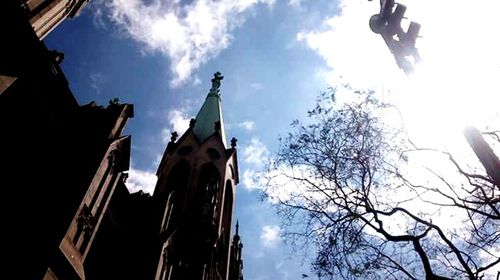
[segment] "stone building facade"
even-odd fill
[[[7,0],[0,2],[0,26],[3,40],[0,48],[0,179],[5,247],[1,252],[7,276],[18,279],[242,279],[241,244],[239,236],[234,238],[231,245],[231,225],[235,191],[238,180],[238,171],[235,139],[227,147],[219,97],[220,75],[214,77],[212,88],[196,119],[192,121],[191,126],[179,139],[174,135],[169,143],[157,172],[158,183],[154,194],[130,193],[125,184],[130,159],[131,137],[121,135],[126,123],[134,114],[133,105],[110,102],[108,106],[99,106],[94,102],[84,105],[78,104],[59,65],[63,60],[63,54],[47,49],[41,39],[66,17],[73,17],[88,1],[27,1]]]
[[[91,0],[17,0],[20,1],[24,12],[28,18],[36,33],[42,40],[44,38],[63,21],[67,18],[72,18],[78,15],[81,11],[88,3]]]

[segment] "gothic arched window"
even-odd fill
[[[198,192],[198,200],[201,207],[199,212],[201,221],[204,225],[208,226],[212,226],[216,224],[216,220],[218,208],[219,176],[218,171],[213,164],[209,163],[204,165],[201,170],[199,181]]]
[[[167,189],[168,191],[165,197],[166,201],[165,210],[162,222],[162,229],[167,231],[168,234],[172,232],[178,225],[182,211],[183,207],[186,190],[188,186],[188,182],[190,169],[188,163],[184,161],[181,161],[174,166],[171,170],[167,178],[166,184],[168,184]]]

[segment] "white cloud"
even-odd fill
[[[266,225],[262,227],[260,238],[264,247],[266,247],[270,248],[274,247],[278,244],[281,239],[280,237],[280,233],[281,229],[278,225]]]
[[[144,192],[152,194],[154,190],[156,184],[157,178],[155,174],[151,172],[147,171],[139,170],[131,167],[128,173],[129,176],[126,182],[126,185],[130,192],[133,193],[141,190]]]
[[[255,123],[252,121],[246,120],[248,121],[241,122],[243,123],[238,124],[238,126],[243,128],[248,131],[252,131],[255,127]]]
[[[257,174],[257,171],[253,169],[246,169],[243,174],[243,185],[246,189],[251,190],[259,189],[260,186],[254,182],[254,179]]]
[[[250,87],[256,91],[261,91],[264,87],[264,85],[260,83],[252,83],[251,82]]]
[[[103,28],[103,30],[106,26],[104,22],[104,14],[102,6],[96,5],[92,11],[93,11],[93,23],[96,28]]]
[[[196,86],[201,85],[202,83],[201,79],[197,76],[196,75],[193,79],[193,84],[191,85]]]
[[[89,77],[90,82],[89,84],[90,88],[94,89],[97,95],[100,95],[101,91],[101,88],[105,81],[106,80],[104,75],[102,73],[96,72],[95,73],[91,73]]]
[[[269,152],[267,148],[260,140],[256,138],[252,138],[250,144],[243,149],[243,153],[244,161],[249,164],[251,164],[257,167],[259,167],[263,165],[267,160],[269,156]]]
[[[229,46],[233,38],[230,33],[245,21],[245,12],[261,3],[272,7],[275,0],[223,0],[219,1],[201,0],[193,1],[186,4],[181,1],[173,1],[153,0],[147,4],[140,0],[112,0],[104,2],[110,13],[110,18],[129,36],[145,46],[146,51],[153,51],[162,53],[170,58],[171,70],[173,74],[172,86],[179,86],[191,79],[192,72],[211,59],[215,57],[223,50]]]
[[[259,189],[262,185],[261,182],[254,182],[254,180],[260,181],[260,171],[268,161],[270,155],[269,151],[265,145],[257,138],[252,138],[250,142],[247,146],[243,148],[243,160],[246,164],[246,167],[243,173],[243,185],[246,189],[251,190]]]
[[[171,109],[167,114],[167,118],[169,125],[168,127],[162,129],[160,137],[161,137],[161,141],[165,144],[169,142],[171,137],[171,132],[177,132],[179,137],[188,129],[191,117],[190,118],[186,112],[188,107],[183,107],[179,108]]]
[[[180,134],[184,133],[187,129],[189,126],[190,119],[185,112],[185,111],[177,109],[172,109],[174,110],[169,111],[168,116],[169,122],[172,129]]]
[[[289,0],[288,2],[288,6],[289,5],[294,8],[300,8],[301,6],[301,0]]]
[[[327,81],[333,84],[338,83],[340,77],[349,82],[359,86],[365,87],[377,85],[383,80],[387,78],[387,73],[392,73],[398,70],[393,58],[385,45],[384,41],[376,34],[372,33],[368,25],[368,20],[370,16],[378,11],[378,1],[374,4],[367,1],[344,1],[341,2],[341,13],[325,20],[322,27],[316,30],[299,32],[296,37],[298,41],[306,43],[308,47],[317,52],[325,61],[329,69],[323,73]]]
[[[305,203],[301,197],[307,197],[311,199],[320,199],[322,195],[313,189],[311,192],[311,186],[308,182],[320,185],[324,183],[314,179],[314,170],[311,170],[304,166],[295,166],[294,168],[284,165],[274,165],[272,170],[257,174],[255,183],[261,188],[263,188],[267,196],[268,201],[274,204],[284,201],[294,200],[297,201],[301,201],[301,203]],[[308,178],[308,181],[297,180],[294,178]]]
[[[159,153],[157,155],[156,153],[153,163],[153,165],[155,168],[158,167],[161,162],[162,158],[163,158],[163,154]]]

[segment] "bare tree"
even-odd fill
[[[306,124],[296,121],[292,122],[293,131],[281,141],[280,150],[262,177],[264,197],[271,200],[282,217],[285,239],[296,250],[315,250],[312,269],[321,278],[336,279],[482,279],[486,275],[496,275],[500,261],[500,197],[491,179],[484,175],[474,172],[463,166],[449,153],[415,146],[406,136],[403,126],[394,122],[388,122],[386,116],[398,113],[395,108],[377,100],[372,92],[352,91],[354,101],[336,105],[334,100],[336,90],[332,89],[319,96],[316,108],[308,112],[309,118]],[[446,157],[447,162],[455,170],[452,174],[429,168],[413,173],[409,162],[415,154],[432,153],[434,157]],[[421,183],[422,177],[426,177],[425,183]]]

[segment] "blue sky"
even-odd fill
[[[419,39],[421,54],[427,61],[422,67],[421,74],[409,79],[399,70],[381,38],[370,32],[368,18],[378,11],[378,1],[284,0],[160,1],[118,0],[100,1],[94,0],[77,19],[66,21],[48,36],[45,42],[47,46],[66,53],[62,67],[80,104],[96,101],[104,106],[113,97],[135,105],[135,117],[129,121],[125,132],[133,136],[130,188],[136,190],[141,186],[150,191],[155,182],[154,173],[172,130],[183,132],[190,118],[195,116],[209,90],[213,73],[220,70],[225,77],[220,88],[227,138],[238,137],[240,184],[238,188],[234,220],[239,219],[244,246],[244,270],[246,279],[301,279],[302,273],[310,274],[308,267],[300,267],[300,257],[288,258],[288,250],[279,237],[279,221],[269,204],[259,202],[257,187],[249,180],[278,148],[278,136],[286,134],[293,119],[304,117],[308,108],[312,108],[317,93],[332,85],[348,82],[358,87],[369,87],[380,91],[381,97],[395,102],[401,107],[413,132],[422,143],[429,143],[430,135],[445,133],[444,139],[459,139],[460,127],[470,122],[482,128],[498,124],[499,82],[494,77],[500,75],[500,33],[498,16],[488,14],[500,8],[496,1],[484,1],[481,7],[470,7],[466,1],[455,1],[453,14],[448,9],[451,2],[429,5],[433,1],[408,1],[408,16],[422,24],[423,38]],[[450,149],[465,150],[464,140],[453,140]],[[465,25],[463,17],[475,17]],[[479,40],[485,43],[481,45],[470,43]],[[440,20],[444,13],[449,20]],[[424,125],[428,131],[422,134]]]

